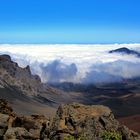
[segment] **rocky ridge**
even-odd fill
[[[34,75],[32,74],[29,66],[24,67],[26,68],[19,67],[17,63],[13,61],[9,55],[0,55],[0,98],[6,99],[7,100],[11,103],[14,110],[19,113],[27,114],[31,114],[35,112],[38,113],[51,114],[51,115],[55,113],[56,109],[61,102],[67,102],[70,98],[66,97],[70,95],[65,94],[65,96],[63,95],[64,91],[58,89],[50,86],[47,84],[42,83],[40,78],[38,75]],[[49,112],[46,112],[42,109],[48,107]]]
[[[31,72],[30,67],[28,66],[24,68],[19,67],[17,63],[12,61],[10,56],[8,55],[1,55],[0,58],[0,81],[1,85],[6,86],[11,85],[9,86],[13,86],[18,89],[23,91],[23,94],[30,96],[35,96],[39,94],[37,93],[43,93],[47,91],[47,86],[44,86],[41,82],[41,80],[39,76],[37,75],[32,75]]]
[[[140,135],[137,133],[130,130],[126,127],[122,125],[121,126],[117,120],[115,120],[114,116],[109,108],[101,105],[96,105],[88,106],[80,104],[74,103],[73,104],[61,105],[58,109],[55,116],[52,118],[48,118],[44,116],[38,115],[24,116],[20,116],[14,113],[11,109],[8,103],[4,100],[0,100],[0,108],[3,108],[3,110],[0,110],[0,139],[8,140],[12,140],[17,139],[22,140],[26,139],[27,140],[66,140],[70,139],[75,140],[73,139],[82,140],[102,140],[102,134],[105,132],[110,132],[115,133],[121,136],[122,140],[138,140],[140,139]]]

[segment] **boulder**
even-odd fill
[[[4,136],[4,140],[10,140],[23,139],[23,140],[26,139],[31,140],[36,139],[32,134],[31,136],[31,132],[30,134],[25,128],[17,127],[13,128],[15,127],[11,128],[9,128],[6,132]]]
[[[9,116],[5,114],[1,114],[0,112],[0,139],[4,138],[3,137],[3,135],[4,135],[8,128],[8,120]]]
[[[20,127],[24,128],[29,132],[35,137],[39,139],[40,137],[40,132],[43,126],[42,125],[43,123],[47,124],[48,122],[48,120],[45,116],[41,115],[32,115],[30,116],[26,116],[18,117],[20,116],[16,117],[16,118],[13,123],[13,127]]]
[[[6,114],[10,114],[14,111],[13,110],[6,100],[2,99],[0,99],[0,113]]]
[[[96,105],[88,106],[80,104],[74,103],[73,104],[65,105],[60,106],[57,111],[57,113],[53,120],[52,124],[50,128],[50,136],[49,136],[51,140],[64,139],[66,139],[72,137],[76,139],[93,140],[102,140],[102,135],[106,132],[110,133],[114,133],[120,136],[121,138],[122,136],[124,140],[139,140],[140,138],[138,134],[119,124],[119,122],[115,119],[113,114],[111,110],[107,107],[100,105]]]

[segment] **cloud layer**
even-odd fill
[[[47,81],[51,82],[52,83],[64,82],[66,81],[73,80],[74,76],[76,76],[77,72],[77,68],[75,64],[73,63],[68,65],[64,63],[63,63],[59,60],[55,60],[51,62],[45,66],[43,65],[41,65],[41,67],[43,74],[42,72],[43,77],[46,77]]]
[[[140,58],[132,55],[110,54],[109,55],[108,51],[123,47],[126,47],[140,52],[140,44],[122,44],[100,45],[64,45],[59,44],[53,45],[20,45],[0,45],[0,54],[9,54],[15,62],[16,60],[21,67],[25,67],[26,65],[30,65],[33,74],[38,74],[41,78],[43,82],[65,82],[88,83],[98,83],[111,82],[120,81],[125,78],[131,78],[135,77],[140,76]]]

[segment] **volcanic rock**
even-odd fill
[[[54,119],[50,128],[50,139],[56,140],[60,138],[61,139],[65,138],[70,137],[88,140],[102,140],[102,138],[101,137],[104,132],[114,132],[121,136],[123,139],[124,140],[139,140],[140,138],[139,134],[136,133],[130,130],[126,127],[119,124],[119,122],[115,119],[113,114],[111,110],[107,107],[100,105],[96,105],[88,106],[80,104],[74,103],[73,104],[65,105],[60,106],[57,111],[57,113]]]
[[[140,139],[140,135],[137,133],[130,130],[125,126],[119,124],[119,122],[115,119],[113,114],[111,110],[107,107],[100,105],[95,105],[89,106],[76,103],[71,104],[61,105],[58,109],[55,116],[54,117],[49,119],[42,115],[21,116],[14,114],[16,113],[11,112],[11,114],[6,114],[0,113],[0,139],[8,140],[12,139],[35,140],[64,140],[69,138],[73,139],[88,140],[102,140],[102,135],[105,133],[114,133],[118,135],[123,139],[121,140],[138,140]]]
[[[3,99],[0,99],[0,113],[7,114],[11,114],[13,110],[7,101]]]

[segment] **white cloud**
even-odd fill
[[[74,82],[88,81],[95,82],[99,81],[103,82],[109,79],[119,79],[115,77],[131,78],[136,76],[140,76],[139,68],[140,66],[140,58],[130,55],[109,54],[108,51],[111,50],[123,47],[125,47],[139,51],[140,49],[140,44],[119,44],[99,45],[101,44],[93,45],[81,45],[77,44],[69,45],[65,44],[47,45],[37,45],[29,44],[31,45],[26,44],[24,45],[20,44],[14,45],[10,45],[0,45],[0,52],[1,54],[5,53],[10,55],[14,61],[18,62],[19,65],[23,67],[27,65],[31,66],[32,73],[38,74],[44,82],[47,81],[52,82],[56,81],[57,82],[63,81]]]
[[[71,80],[72,81],[76,75],[77,73],[77,68],[75,64],[73,63],[69,65],[61,62],[60,60],[53,60],[55,61],[51,62],[45,66],[44,65],[40,65],[42,70],[42,74],[43,76],[41,77],[44,77],[44,81],[50,81],[48,82],[55,83],[62,82]]]

